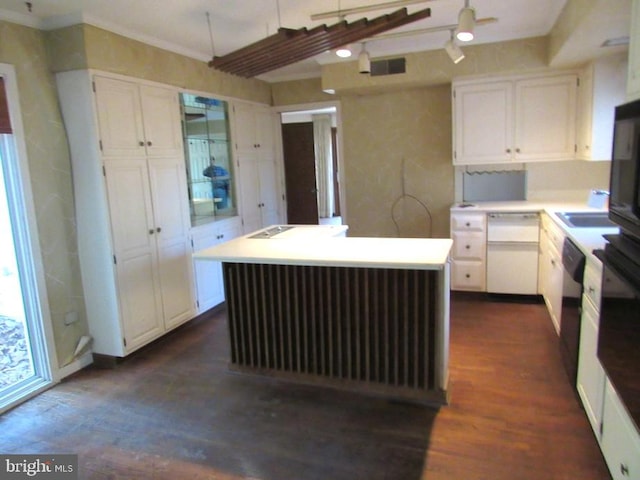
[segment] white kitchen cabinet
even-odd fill
[[[616,106],[625,102],[625,94],[627,63],[626,53],[597,58],[581,70],[579,77],[577,125],[577,158],[584,160],[611,160],[613,136],[614,110]]]
[[[60,72],[56,77],[63,115],[68,133],[71,152],[78,235],[78,247],[87,314],[94,353],[123,357],[195,315],[195,306],[189,230],[190,226],[184,157],[181,145],[178,93],[174,88],[93,74],[89,71]]]
[[[630,24],[630,43],[628,55],[627,95],[626,101],[630,101],[640,99],[640,0],[633,0]]]
[[[221,262],[194,260],[194,269],[196,288],[198,313],[202,313],[211,308],[225,301],[224,287]],[[230,219],[210,223],[192,229],[192,239],[193,253],[208,248],[236,238],[242,234],[242,225],[238,216]]]
[[[553,221],[547,213],[541,214],[541,230],[540,235],[538,273],[539,277],[538,286],[539,292],[543,297],[556,331],[559,334],[562,303],[564,268],[562,264],[562,247],[565,236],[560,228]]]
[[[607,379],[605,388],[601,448],[613,480],[640,480],[640,434],[632,422],[626,410],[612,384]]]
[[[486,213],[451,212],[451,237],[453,241],[451,268],[451,290],[482,291],[486,290]]]
[[[570,73],[528,77],[502,77],[489,80],[460,80],[453,83],[453,117],[454,165],[460,165],[563,160],[575,159],[575,134],[577,87],[577,75]]]
[[[582,303],[582,308],[578,368],[576,385],[578,393],[582,401],[586,414],[597,439],[600,440],[600,427],[602,420],[602,413],[605,378],[605,373],[597,356],[598,330],[599,325],[598,310],[584,291]]]
[[[283,208],[281,182],[281,163],[278,159],[275,138],[277,121],[268,107],[237,103],[233,109],[234,115],[236,156],[240,183],[240,201],[244,234],[271,225],[283,222]]]
[[[129,81],[96,75],[93,80],[97,109],[101,150],[105,157],[140,156],[183,156],[181,122],[176,120],[176,109],[180,110],[175,89],[141,84]]]
[[[513,82],[485,82],[478,84],[472,84],[454,87],[454,164],[458,165],[467,164],[476,164],[499,163],[512,161],[513,157],[512,147],[513,141]]]

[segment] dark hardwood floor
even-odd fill
[[[567,479],[598,480],[610,478],[587,419],[566,379],[553,328],[543,305],[497,302],[481,297],[456,295],[452,300],[450,379],[452,396],[451,404],[438,410],[336,391],[281,383],[272,379],[227,374],[227,336],[224,311],[196,320],[109,370],[89,368],[0,417],[0,453],[78,453],[81,479],[237,479],[282,480],[293,479],[488,480]]]

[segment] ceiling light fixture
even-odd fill
[[[352,53],[351,49],[349,45],[344,45],[346,46],[339,47],[335,52],[338,57],[343,58],[348,58],[352,56]]]
[[[362,42],[362,48],[358,58],[359,73],[364,74],[369,74],[371,71],[371,65],[369,53],[366,50],[366,44]]]
[[[444,47],[447,53],[454,64],[457,64],[465,58],[464,54],[460,47],[455,43],[454,31],[453,28],[450,32],[450,39],[445,43]]]
[[[456,34],[457,39],[463,42],[473,41],[474,35],[473,31],[475,26],[475,9],[469,6],[469,0],[465,0],[465,6],[460,10],[458,18],[458,26]]]

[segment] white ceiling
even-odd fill
[[[169,50],[204,61],[212,59],[212,49],[206,13],[210,13],[215,55],[224,55],[274,33],[279,26],[296,29],[324,24],[331,25],[340,20],[335,18],[312,22],[310,15],[331,11],[384,3],[390,0],[118,0],[31,0],[33,12],[29,13],[24,0],[0,0],[0,18],[42,29],[54,29],[84,22]],[[500,21],[476,28],[476,38],[471,44],[487,43],[543,35],[549,32],[567,0],[470,0],[478,18],[495,17]],[[442,48],[449,35],[448,31],[399,38],[369,41],[366,49],[375,57]],[[435,27],[456,24],[458,11],[464,5],[464,0],[426,0],[420,4],[407,7],[409,14],[427,7],[431,9],[431,18],[400,28],[396,31]],[[321,64],[338,61],[334,54],[328,52],[314,58],[261,76],[265,80],[270,81],[319,76]],[[370,19],[397,9],[388,9],[346,16],[349,22],[365,17]]]

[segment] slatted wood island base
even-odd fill
[[[331,238],[297,240],[290,233],[287,237],[263,239],[253,234],[195,254],[197,259],[223,261],[231,350],[230,367],[232,371],[265,375],[306,383],[322,385],[430,404],[447,404],[447,388],[449,293],[448,240]],[[386,257],[379,252],[396,250],[404,259]],[[299,258],[307,247],[316,253]],[[441,262],[433,264],[436,251]],[[263,252],[258,256],[252,248],[259,248]],[[322,262],[316,249],[322,249]],[[365,263],[366,250],[371,258]]]

